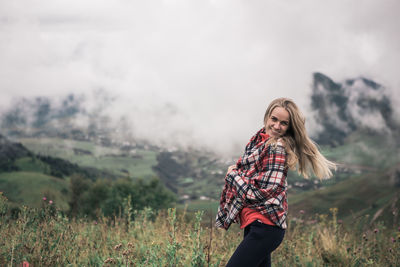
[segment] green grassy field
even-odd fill
[[[24,157],[16,160],[15,164],[19,169],[19,170],[27,172],[32,172],[45,173],[49,171],[49,167],[48,164],[45,163],[32,157]]]
[[[62,210],[66,210],[69,208],[68,203],[69,198],[68,191],[68,180],[61,179],[35,172],[18,171],[20,172],[0,173],[0,187],[2,191],[6,192],[7,197],[16,205],[27,205],[31,207],[40,207],[42,204],[42,198],[45,197],[49,200],[53,200],[53,205],[55,205]]]

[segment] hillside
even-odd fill
[[[338,217],[350,223],[354,219],[367,215],[369,216],[368,221],[385,221],[388,226],[396,226],[399,221],[398,217],[398,213],[400,205],[400,163],[388,169],[388,170],[353,176],[345,180],[328,187],[317,190],[294,195],[289,195],[289,201],[292,216],[298,217],[300,209],[305,211],[305,217],[312,217],[316,214],[327,214],[330,208],[338,208]]]
[[[0,171],[13,171],[18,169],[18,168],[15,164],[16,159],[23,157],[30,156],[31,156],[31,153],[23,146],[19,143],[15,143],[11,142],[6,138],[2,135],[0,135]]]
[[[28,171],[16,171],[18,172],[0,173],[0,189],[3,193],[10,201],[15,206],[26,205],[32,207],[40,207],[43,201],[42,198],[45,197],[50,200],[59,208],[64,211],[68,210],[69,193],[69,183],[68,181],[38,172]]]
[[[64,210],[68,209],[69,193],[69,180],[72,175],[78,175],[86,179],[95,180],[99,178],[116,179],[118,176],[110,172],[104,171],[89,167],[83,167],[60,158],[45,155],[35,154],[20,143],[13,142],[0,135],[0,191],[4,193],[13,204],[23,204],[35,207],[40,207],[42,197],[45,196],[50,199],[60,208]]]

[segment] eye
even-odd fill
[[[275,117],[271,117],[271,120],[274,122],[278,121],[277,120],[277,118]]]
[[[288,122],[284,121],[280,123],[284,126],[288,126]]]

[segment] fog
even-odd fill
[[[363,76],[384,85],[393,97],[399,88],[400,36],[400,2],[395,0],[381,1],[320,1],[316,0],[300,1],[224,1],[150,0],[146,1],[64,0],[22,0],[18,1],[0,1],[0,105],[4,110],[18,97],[45,96],[55,98],[71,93],[85,96],[87,108],[96,106],[99,91],[106,92],[113,101],[105,103],[101,112],[109,114],[116,122],[123,115],[135,136],[163,143],[178,143],[188,146],[197,144],[229,153],[244,145],[252,134],[260,128],[266,107],[272,99],[283,96],[292,98],[297,102],[305,114],[309,114],[312,73],[316,71],[324,73],[336,81]],[[392,99],[398,106],[400,102],[397,97]]]

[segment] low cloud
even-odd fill
[[[364,76],[384,85],[392,95],[399,87],[400,38],[398,31],[400,3],[394,0],[382,2],[368,0],[359,5],[345,1],[209,1],[93,1],[69,1],[63,0],[27,1],[1,1],[0,6],[0,103],[4,108],[11,105],[12,99],[20,97],[46,96],[53,98],[71,93],[86,96],[86,107],[95,106],[98,101],[95,93],[102,89],[115,99],[102,109],[118,120],[122,115],[138,136],[154,136],[164,142],[176,140],[186,144],[200,144],[222,151],[231,151],[243,146],[251,135],[261,126],[264,112],[269,102],[276,97],[284,96],[293,98],[307,115],[309,111],[312,77],[314,70],[324,73],[336,80]],[[400,104],[397,97],[393,102]]]

